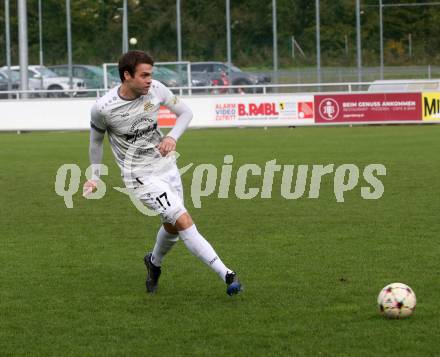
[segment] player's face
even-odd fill
[[[130,87],[131,91],[137,95],[146,95],[151,87],[152,79],[153,65],[141,63],[136,66],[136,70],[133,78],[128,74],[125,81],[128,86]]]

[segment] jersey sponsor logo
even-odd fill
[[[144,129],[137,129],[130,133],[126,134],[125,133],[125,138],[128,143],[133,144],[140,138],[144,137],[149,133],[156,129],[157,127],[156,123],[155,125],[152,125]]]
[[[141,117],[137,119],[132,123],[130,127],[130,131],[132,131],[132,132],[136,130],[136,127],[145,122],[150,123],[152,123],[154,120],[145,116],[141,116]]]

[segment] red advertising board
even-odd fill
[[[158,115],[158,123],[159,127],[172,127],[175,125],[176,119],[176,115],[173,113],[167,108],[163,106],[161,106]]]
[[[315,109],[315,123],[341,123],[364,122],[372,122],[417,121],[422,120],[421,93],[379,93],[377,94],[371,94],[315,95],[314,99]]]

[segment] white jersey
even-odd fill
[[[180,100],[166,87],[157,80],[153,80],[148,93],[134,100],[125,100],[119,96],[119,86],[112,89],[95,103],[91,112],[91,124],[92,128],[103,133],[107,131],[112,151],[125,179],[142,176],[151,171],[151,165],[162,157],[156,148],[163,136],[158,127],[157,120],[160,106],[165,104],[172,112]]]

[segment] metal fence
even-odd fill
[[[356,68],[340,67],[321,68],[321,82],[317,83],[317,73],[316,68],[300,68],[288,70],[272,71],[251,71],[256,74],[268,74],[272,79],[271,84],[228,86],[191,86],[191,73],[188,69],[188,63],[184,62],[182,71],[187,78],[186,82],[190,85],[169,86],[172,91],[179,94],[188,95],[208,94],[215,95],[238,93],[246,95],[251,94],[282,93],[306,93],[329,92],[348,92],[367,91],[373,82],[380,79],[380,67],[364,67],[362,73],[363,82],[358,82],[358,73]],[[0,99],[11,99],[54,98],[62,98],[71,97],[75,98],[88,97],[101,97],[107,90],[101,88],[91,89],[71,90],[50,90],[16,91],[0,91]],[[438,78],[440,83],[440,66],[410,66],[406,67],[384,67],[384,78],[388,80],[404,80],[398,84],[409,83],[415,80],[430,80]]]
[[[263,71],[253,71],[257,74],[266,73],[270,75],[275,83],[317,83],[320,77],[321,83],[350,82],[358,82],[358,73],[357,68],[351,67],[325,67],[321,68],[319,77],[316,68],[312,67],[299,67],[294,69],[265,72]],[[384,67],[383,79],[388,80],[409,79],[429,79],[440,78],[440,66],[426,65],[428,66],[406,66]],[[370,82],[381,79],[381,74],[380,67],[363,67],[361,73],[363,82]]]
[[[339,82],[337,83],[313,83],[291,84],[244,85],[219,86],[187,87],[174,87],[170,88],[173,92],[185,95],[220,95],[237,94],[246,95],[263,95],[273,93],[321,93],[323,92],[342,93],[363,92],[371,90],[371,85],[379,86],[379,91],[376,87],[374,92],[381,92],[380,87],[377,83],[371,82]],[[69,98],[74,99],[79,99],[87,97],[99,97],[106,93],[107,90],[101,89],[87,89],[80,92],[73,90],[64,90],[8,91],[1,92],[0,99],[20,100],[24,99],[45,98],[52,100]],[[418,92],[423,91],[423,84],[425,83],[432,88],[433,81],[417,81],[418,85],[410,89],[404,84],[414,84],[414,81],[409,80],[397,83],[393,92]],[[435,82],[435,90],[440,90],[440,81]],[[383,92],[389,91],[384,84]]]

